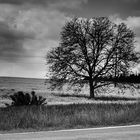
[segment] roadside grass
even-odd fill
[[[21,130],[19,129],[27,130],[31,130],[31,129],[36,131],[41,130],[56,130],[60,129],[79,128],[95,127],[102,126],[118,125],[127,124],[136,124],[140,123],[140,103],[124,104],[117,104],[110,103],[106,104],[80,104],[64,105],[32,106],[10,107],[4,108],[0,108],[0,131],[4,131]]]

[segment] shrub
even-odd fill
[[[48,103],[45,102],[46,100],[44,97],[35,95],[35,92],[33,91],[30,93],[32,94],[26,93],[24,95],[23,91],[18,91],[20,92],[17,92],[12,95],[10,95],[11,101],[12,99],[12,104],[7,106],[16,106],[31,105],[38,105],[36,106],[40,105],[44,105]]]

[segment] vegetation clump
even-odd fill
[[[18,91],[20,92],[17,92],[12,95],[10,95],[11,101],[12,99],[12,104],[7,106],[16,106],[31,105],[37,105],[37,106],[41,105],[45,105],[47,103],[45,102],[46,100],[44,97],[35,95],[35,92],[33,91],[30,93],[32,94],[26,93],[24,95],[23,91]]]

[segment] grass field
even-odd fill
[[[78,128],[94,127],[101,126],[119,125],[130,124],[136,124],[140,123],[140,103],[128,104],[116,104],[110,103],[112,104],[84,104],[62,105],[55,105],[40,107],[34,106],[26,107],[28,106],[17,107],[1,108],[0,111],[0,131],[8,131],[21,130],[25,131],[32,130],[36,131],[41,130],[55,130],[59,129]]]
[[[4,77],[0,77],[0,132],[19,131],[23,131],[51,130],[73,128],[82,128],[89,127],[108,126],[113,125],[132,124],[136,124],[140,123],[140,104],[138,96],[140,91],[137,91],[137,95],[135,94],[128,98],[128,94],[126,89],[124,96],[120,94],[115,88],[111,90],[110,94],[106,93],[102,93],[93,100],[88,98],[88,89],[83,90],[80,94],[76,94],[71,92],[61,91],[49,91],[47,87],[49,85],[45,85],[43,79],[14,78]],[[9,107],[5,108],[3,105],[8,102],[10,103],[9,95],[10,95],[18,91],[31,92],[33,89],[37,95],[41,95],[46,98],[47,102],[47,106],[31,106],[13,107]]]
[[[113,96],[114,99],[108,100],[109,99],[104,100],[100,98],[97,97],[96,100],[92,100],[87,98],[89,94],[88,89],[89,88],[85,88],[78,94],[71,91],[62,90],[60,91],[50,91],[48,88],[49,84],[48,82],[45,86],[45,80],[43,79],[39,79],[23,78],[5,77],[0,77],[0,104],[1,108],[5,103],[9,103],[11,102],[9,99],[9,95],[14,93],[18,91],[22,91],[26,93],[27,92],[31,92],[33,89],[36,93],[36,94],[40,95],[46,98],[47,101],[49,105],[56,104],[61,104],[84,103],[82,104],[87,103],[121,103],[125,101],[125,103],[132,102],[130,101],[134,102],[135,101],[130,99],[140,97],[139,91],[134,92],[134,96],[130,94],[130,91],[125,91],[127,92],[123,95],[124,94],[120,94],[119,90],[114,89],[116,88],[111,88],[110,93],[100,93],[100,96],[104,95],[107,96]],[[124,100],[129,96],[132,98],[128,98],[131,100]],[[117,98],[114,98],[114,96],[117,96]]]

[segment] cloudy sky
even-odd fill
[[[43,78],[45,78],[46,73],[47,69],[45,58],[47,51],[54,47],[57,47],[59,43],[59,34],[63,25],[64,25],[66,21],[73,17],[84,17],[89,18],[97,16],[108,16],[112,20],[117,23],[124,22],[135,31],[137,43],[136,44],[137,50],[140,50],[140,0],[0,0],[0,76],[13,76]]]

